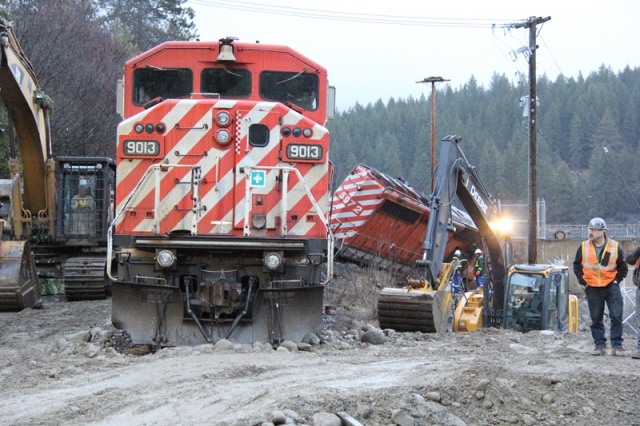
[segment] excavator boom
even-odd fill
[[[22,153],[23,166],[34,173],[24,177],[25,185],[31,190],[20,191],[21,176],[17,173],[13,174],[12,197],[12,211],[20,213],[20,220],[23,216],[22,212],[23,202],[34,208],[36,212],[45,211],[47,206],[45,194],[45,180],[41,178],[46,172],[45,159],[46,145],[42,143],[48,139],[46,115],[41,112],[43,106],[38,99],[42,98],[37,92],[38,86],[31,65],[24,55],[10,24],[0,17],[0,96],[6,107],[17,134],[24,146]],[[28,241],[3,241],[0,232],[0,311],[18,311],[28,307],[37,307],[41,302],[41,289],[29,243]],[[10,169],[12,173],[17,172],[18,166],[13,145],[11,151]],[[0,220],[0,227],[4,230],[5,222]],[[13,142],[13,133],[9,137]]]
[[[20,151],[23,169],[30,171],[23,176],[24,182],[24,189],[23,200],[25,207],[35,214],[46,209],[48,204],[45,195],[45,180],[41,178],[47,173],[45,162],[50,153],[49,135],[46,110],[50,107],[49,103],[41,92],[31,64],[21,49],[10,23],[0,18],[0,96],[6,107],[20,142]]]

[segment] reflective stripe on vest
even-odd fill
[[[592,241],[584,241],[582,244],[582,255],[583,277],[588,286],[599,287],[603,287],[609,285],[615,278],[617,274],[616,266],[618,250],[618,242],[608,238],[601,252],[600,260],[606,256],[606,253],[610,253],[609,258],[609,262],[605,265],[601,265],[600,261],[597,256],[595,246]]]
[[[454,269],[454,271],[456,271],[460,269],[461,269],[461,263],[459,263]],[[460,262],[460,259],[456,256],[455,255],[452,259],[452,262],[458,260],[456,261]]]
[[[485,265],[481,265],[481,260],[483,264],[484,262],[484,260],[482,255],[479,255],[476,259],[476,261],[474,267],[477,270],[482,271],[484,266]]]

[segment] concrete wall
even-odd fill
[[[537,252],[538,251],[537,263],[543,264],[552,262],[556,259],[563,259],[570,270],[570,288],[572,293],[582,292],[582,286],[579,285],[573,271],[573,266],[572,264],[581,241],[577,240],[538,240]],[[625,253],[630,250],[640,245],[640,238],[633,240],[618,241],[622,246]],[[626,287],[631,288],[635,288],[631,281],[631,267],[625,282]]]

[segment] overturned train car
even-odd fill
[[[286,46],[240,43],[229,37],[218,42],[166,42],[126,63],[122,97],[124,121],[118,126],[116,209],[108,248],[113,254],[108,270],[113,281],[113,324],[129,332],[134,344],[171,345],[194,345],[229,337],[238,343],[300,341],[306,333],[322,329],[323,286],[331,273],[332,237],[328,227],[331,166],[329,159],[329,134],[326,128],[327,113],[332,110],[333,89],[328,86],[327,69]]]
[[[364,264],[370,264],[407,273],[413,272],[417,260],[422,257],[424,239],[427,231],[430,201],[428,196],[404,182],[363,164],[358,164],[335,191],[332,200],[331,227],[336,239],[336,251],[340,257]],[[467,212],[450,205],[453,220],[449,229],[449,237],[446,247],[446,258],[451,258],[455,249],[460,249],[468,260],[467,267],[468,278],[473,281],[473,251],[482,243],[477,229]]]

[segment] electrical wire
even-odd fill
[[[495,33],[493,38],[496,47],[500,53],[505,59],[509,64],[515,68],[517,72],[520,72],[520,70],[508,56],[504,54],[504,52],[497,43],[499,41],[511,50],[513,50],[508,44],[503,41],[499,40]]]
[[[310,9],[286,6],[270,5],[259,3],[236,1],[231,2],[224,0],[219,1],[205,0],[190,0],[189,3],[206,6],[251,12],[316,19],[351,22],[411,26],[420,26],[466,28],[489,28],[496,25],[495,21],[514,21],[503,19],[471,18],[445,18],[412,16],[372,14],[357,12],[345,12],[315,9]],[[502,26],[507,25],[505,22]]]

